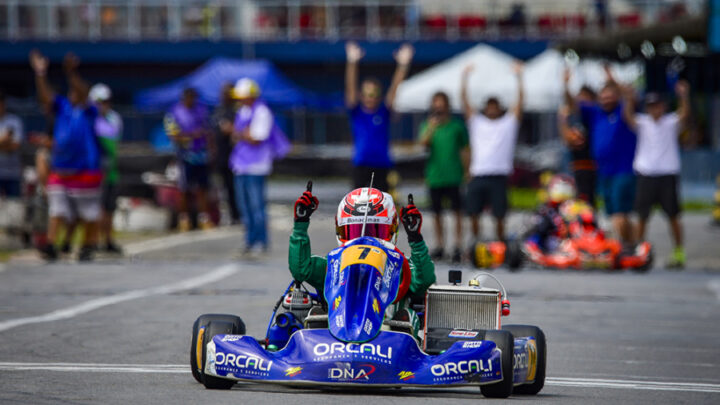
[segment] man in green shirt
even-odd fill
[[[104,177],[101,200],[103,209],[100,225],[100,241],[106,241],[100,248],[109,253],[121,254],[122,250],[113,240],[112,218],[116,208],[117,190],[117,185],[119,178],[117,163],[117,148],[122,133],[123,123],[119,114],[111,108],[111,98],[112,94],[110,88],[104,84],[98,83],[90,89],[89,97],[99,110],[94,126],[98,141],[102,149],[103,155],[102,165]]]
[[[428,149],[429,155],[426,165],[426,180],[429,190],[432,210],[434,214],[436,247],[432,254],[433,259],[441,259],[444,255],[444,247],[443,204],[446,199],[455,215],[456,230],[455,239],[456,246],[451,257],[453,263],[460,263],[462,256],[462,204],[460,190],[463,181],[467,159],[468,137],[467,131],[463,121],[452,116],[450,112],[448,95],[443,92],[437,92],[432,97],[429,117],[421,124],[419,142]]]

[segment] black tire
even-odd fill
[[[498,382],[486,385],[480,387],[481,392],[485,397],[492,398],[508,398],[513,392],[513,374],[514,338],[511,332],[503,330],[488,330],[485,335],[485,340],[493,341],[502,352],[501,362],[503,379]]]
[[[521,385],[514,387],[513,393],[521,395],[536,395],[541,391],[544,385],[546,373],[547,353],[546,339],[543,331],[538,327],[530,325],[505,325],[502,329],[511,332],[515,338],[534,337],[536,341],[537,349],[537,366],[534,383]]]
[[[202,373],[201,368],[204,367],[204,362],[198,367],[197,355],[198,349],[198,335],[201,328],[205,327],[207,333],[207,327],[211,321],[219,321],[232,323],[234,327],[231,333],[236,334],[246,334],[246,329],[242,319],[234,315],[216,314],[204,314],[197,318],[193,325],[190,349],[190,366],[192,374],[197,382],[202,383]],[[201,349],[204,353],[204,344]]]
[[[516,240],[511,240],[506,243],[506,263],[510,271],[518,271],[522,265],[523,259],[523,254],[520,242]]]

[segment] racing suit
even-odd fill
[[[327,257],[312,255],[310,241],[308,233],[309,222],[295,222],[289,243],[289,268],[295,280],[307,282],[319,291],[323,290],[327,266]],[[433,284],[436,280],[434,264],[430,257],[426,243],[422,240],[415,242],[409,242],[411,249],[411,256],[408,262],[412,275],[409,290],[409,296],[423,296],[429,286]]]
[[[534,224],[527,234],[526,240],[530,242],[534,242],[541,251],[546,252],[551,252],[556,249],[561,241],[568,236],[567,226],[557,207],[551,204],[547,204],[540,207],[536,212],[533,219]]]

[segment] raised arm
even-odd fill
[[[636,130],[637,126],[635,115],[635,92],[632,86],[624,86],[620,87],[622,92],[623,98],[623,118],[626,122],[628,126],[634,130]]]
[[[612,72],[612,69],[610,64],[609,63],[605,63],[604,65],[603,63],[603,69],[605,73],[606,77],[606,84],[618,86],[620,86],[620,85],[615,78]]]
[[[49,64],[48,59],[37,50],[32,50],[29,55],[29,62],[35,74],[35,79],[38,101],[42,104],[45,111],[52,111],[51,107],[55,96],[47,79],[47,72]]]
[[[351,41],[346,44],[346,53],[347,61],[345,75],[345,106],[350,109],[355,107],[358,103],[358,63],[364,55],[363,49],[358,46],[357,43]]]
[[[571,76],[571,70],[566,67],[563,73],[563,87],[565,103],[568,108],[572,111],[577,108],[577,104],[574,96],[570,92],[569,87],[569,83]]]
[[[80,60],[74,53],[70,52],[66,54],[63,62],[63,66],[69,86],[78,95],[80,103],[85,103],[87,99],[89,87],[88,83],[80,76],[77,69],[80,63]]]
[[[675,88],[675,92],[678,98],[678,103],[677,114],[681,125],[686,125],[689,118],[691,109],[690,104],[689,94],[690,88],[688,82],[684,80],[681,80],[676,83]]]
[[[513,70],[516,76],[517,82],[517,101],[512,111],[518,121],[521,121],[523,113],[524,97],[523,73],[524,69],[524,65],[520,62],[516,62],[513,66]]]
[[[468,79],[470,75],[474,69],[474,65],[470,64],[464,68],[461,78],[461,99],[464,117],[467,122],[474,114],[472,105],[470,103],[468,93]]]
[[[414,55],[414,48],[409,44],[404,44],[394,53],[394,57],[397,63],[397,66],[392,79],[391,84],[386,95],[385,104],[391,110],[394,103],[398,87],[407,76],[410,64]]]

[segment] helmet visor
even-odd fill
[[[363,236],[373,237],[389,241],[392,239],[392,226],[387,224],[379,224],[367,223],[365,229],[365,234],[362,235],[363,224],[350,224],[339,227],[339,236],[341,240],[348,241]]]

